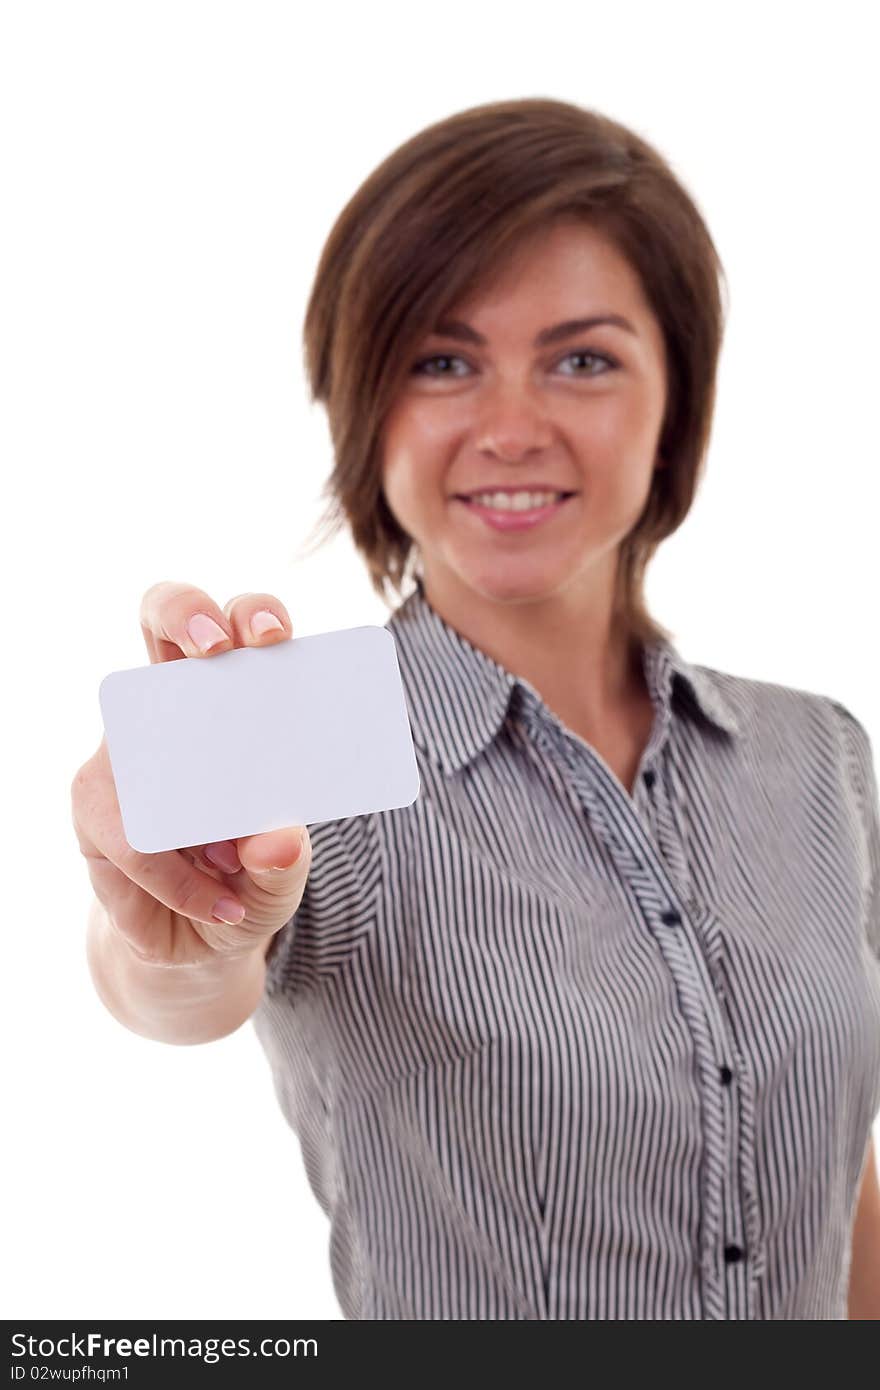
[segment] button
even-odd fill
[[[744,1252],[740,1246],[733,1244],[724,1247],[724,1257],[726,1262],[731,1263],[740,1261],[744,1257]]]
[[[654,783],[656,775],[654,770],[648,768],[643,775],[643,779],[648,788],[652,787]]]
[[[676,925],[680,924],[682,920],[680,915],[675,909],[668,909],[661,914],[661,921],[666,925]]]
[[[731,1083],[733,1074],[730,1068],[725,1065],[720,1068],[721,1081],[724,1085],[728,1085]]]

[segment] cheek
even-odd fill
[[[386,500],[393,506],[404,488],[407,470],[407,454],[405,442],[405,433],[396,419],[387,423],[381,437],[378,453],[380,464],[380,479]]]
[[[422,532],[429,513],[433,514],[437,506],[442,504],[442,499],[438,502],[437,484],[426,458],[398,441],[396,447],[388,448],[384,456],[382,470],[382,488],[386,503],[397,521],[411,535]]]
[[[431,430],[426,428],[413,412],[408,412],[391,421],[382,435],[380,475],[387,500],[410,510],[435,506],[438,495],[442,497],[445,473],[450,455],[449,451]]]
[[[597,397],[587,403],[588,407],[580,412],[579,433],[585,448],[596,457],[599,466],[611,469],[615,460],[637,448],[646,428],[646,413],[641,399],[628,392],[610,393],[603,398]]]
[[[585,491],[588,503],[585,518],[588,525],[594,520],[600,529],[616,521],[628,523],[642,511],[651,487],[653,472],[647,454],[633,445],[622,451],[619,440],[617,450],[591,456]]]

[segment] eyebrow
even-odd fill
[[[637,336],[637,331],[629,320],[621,315],[612,313],[565,321],[545,329],[538,333],[532,345],[537,348],[548,345],[603,324],[616,326]],[[486,339],[465,322],[458,320],[446,320],[434,327],[433,334],[480,346],[486,346]]]

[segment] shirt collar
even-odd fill
[[[562,727],[531,684],[507,670],[449,626],[429,603],[420,577],[416,577],[416,588],[393,613],[385,625],[393,634],[406,695],[413,739],[449,776],[474,759],[497,735],[516,691],[546,719]],[[742,736],[742,727],[707,669],[688,664],[671,641],[661,637],[644,647],[645,670],[652,699],[666,720],[670,719],[676,679],[688,690],[698,712],[727,735]]]

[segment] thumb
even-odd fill
[[[304,825],[242,838],[236,842],[241,867],[262,887],[274,889],[276,884],[278,888],[283,890],[294,876],[298,877],[310,849],[309,833]]]

